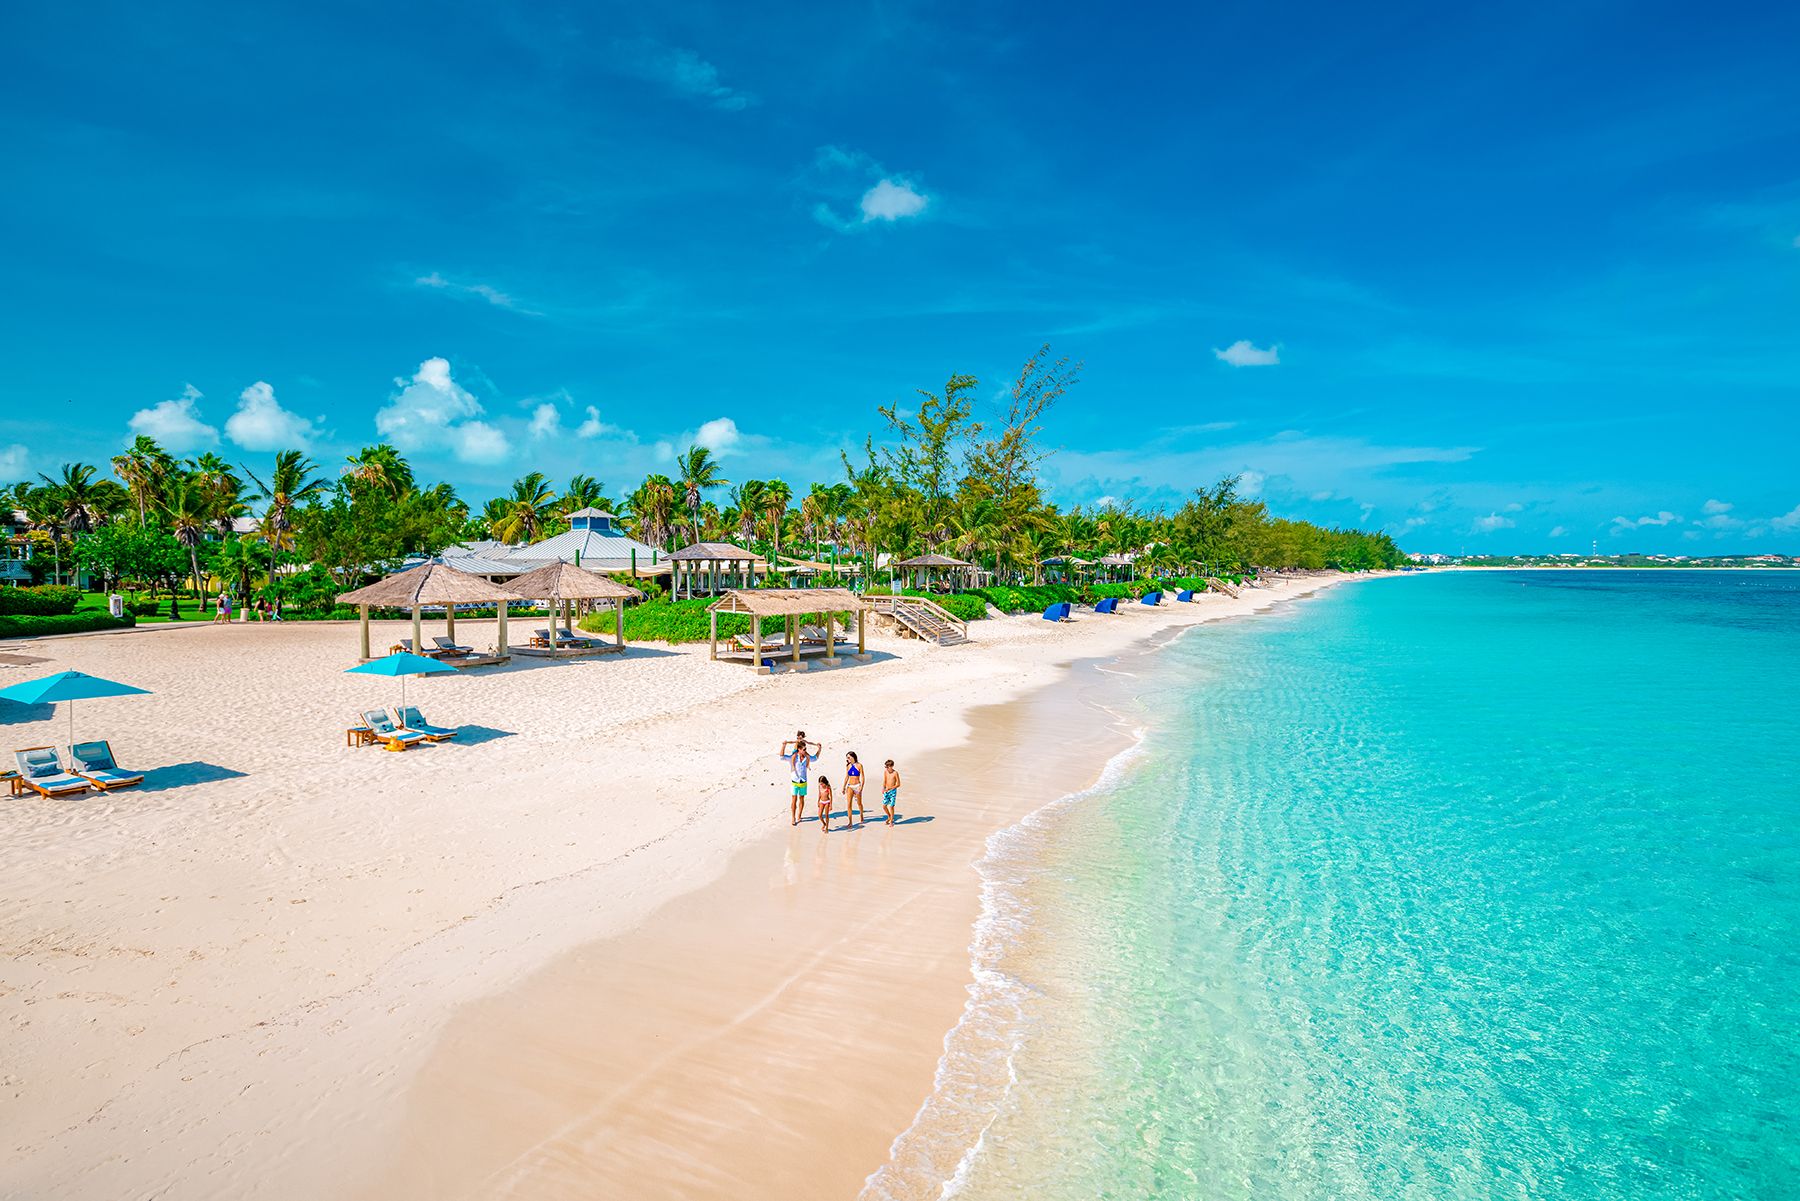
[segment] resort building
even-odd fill
[[[633,538],[618,527],[616,515],[596,508],[584,508],[569,515],[570,529],[532,544],[517,545],[490,540],[460,543],[444,549],[440,557],[446,565],[499,584],[556,561],[571,563],[599,573],[631,573],[643,576],[667,572],[668,554]]]

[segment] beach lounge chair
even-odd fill
[[[144,777],[141,773],[129,773],[119,769],[107,741],[101,740],[74,744],[69,753],[71,773],[90,782],[95,787],[103,791],[142,784]]]
[[[362,716],[367,727],[389,750],[404,750],[426,740],[426,734],[403,730],[396,726],[389,714],[383,710],[364,711]]]
[[[399,727],[402,733],[416,733],[422,735],[429,741],[439,742],[456,738],[459,732],[456,728],[437,727],[425,721],[419,709],[414,706],[405,706],[395,710],[395,715],[399,720]]]
[[[802,625],[799,630],[800,638],[803,644],[814,644],[824,646],[830,646],[834,640],[823,625]]]
[[[785,649],[787,645],[784,637],[780,635],[772,635],[765,637],[759,646],[753,637],[747,634],[739,634],[732,637],[731,642],[735,649],[747,652],[755,652],[759,650],[767,652]]]
[[[1163,594],[1159,591],[1152,591],[1144,595],[1141,599],[1141,604],[1149,606],[1156,606],[1160,605]]]
[[[1194,590],[1190,589],[1184,589],[1177,592],[1175,599],[1179,602],[1186,603],[1192,603],[1194,596]]]
[[[445,652],[435,648],[416,648],[410,638],[402,638],[390,649],[390,653],[401,651],[433,658],[442,656]]]
[[[1071,620],[1072,612],[1072,605],[1067,602],[1060,602],[1049,605],[1042,614],[1044,620],[1056,622]]]
[[[47,798],[86,792],[91,785],[89,781],[63,770],[57,751],[51,747],[34,747],[14,751],[20,783]]]
[[[1094,613],[1099,614],[1117,614],[1118,598],[1110,597],[1099,600],[1094,606]]]
[[[450,638],[446,636],[434,636],[432,640],[439,654],[447,657],[454,656],[466,656],[474,654],[474,648],[457,644]]]

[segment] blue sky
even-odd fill
[[[477,504],[532,467],[627,487],[696,437],[716,447],[730,477],[837,478],[837,453],[879,430],[875,409],[966,370],[992,399],[1040,342],[1085,362],[1085,378],[1048,423],[1058,501],[1164,503],[1229,470],[1283,514],[1387,528],[1412,550],[1800,550],[1800,7],[1666,5],[638,5],[482,3],[466,5],[10,6],[3,102],[0,477],[109,458],[138,429],[190,454],[210,447],[257,468],[276,446],[305,445],[323,464],[385,437]]]

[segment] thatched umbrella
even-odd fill
[[[412,617],[412,641],[415,652],[421,650],[420,607],[430,605],[445,605],[448,636],[454,641],[454,611],[457,604],[498,605],[498,654],[507,654],[507,602],[528,599],[525,595],[492,583],[484,578],[449,567],[441,559],[432,559],[419,566],[395,574],[373,584],[338,596],[338,603],[358,604],[360,611],[361,639],[361,658],[370,659],[368,610],[371,606],[410,609]]]
[[[557,646],[558,606],[577,600],[610,600],[615,603],[617,644],[622,651],[625,644],[623,632],[623,608],[625,600],[642,599],[641,591],[584,568],[558,559],[512,580],[511,587],[521,595],[549,599],[551,612],[550,641],[552,650]]]
[[[718,567],[722,564],[739,573],[741,582],[754,587],[756,569],[760,565],[766,573],[770,566],[763,557],[750,550],[726,542],[698,542],[670,553],[669,560],[676,565],[676,572],[687,577],[689,597],[693,596],[693,576],[706,564],[710,591],[718,591]],[[672,597],[679,585],[678,579],[671,579],[671,593]],[[741,578],[747,569],[749,579],[745,580]]]

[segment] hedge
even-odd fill
[[[46,615],[16,615],[0,616],[0,638],[32,637],[56,634],[77,633],[133,627],[136,623],[135,617],[129,616],[115,619],[105,612],[83,612]]]
[[[626,607],[624,625],[627,642],[658,641],[673,643],[706,642],[710,635],[709,598],[697,598],[680,601],[650,601]],[[749,634],[752,620],[745,614],[722,613],[718,619],[718,632],[722,639],[737,634]],[[609,609],[590,614],[579,622],[580,629],[604,635],[613,633],[616,619]],[[854,616],[841,611],[836,615],[839,631],[854,627]],[[765,632],[771,633],[785,628],[783,618],[765,618]],[[804,615],[799,619],[802,624],[823,624],[821,613]]]
[[[47,585],[36,587],[0,588],[0,616],[28,615],[33,616],[67,615],[73,613],[81,597],[79,590],[69,585]]]

